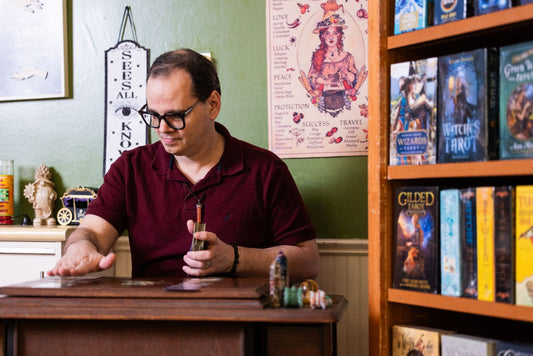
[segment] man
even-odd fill
[[[65,254],[48,275],[80,275],[112,267],[116,257],[113,253],[108,253],[115,241],[124,230],[128,230],[132,259],[132,277],[164,277],[220,275],[255,276],[268,276],[270,265],[280,250],[287,256],[290,281],[298,282],[318,275],[319,259],[314,230],[292,177],[285,164],[273,153],[233,138],[221,124],[215,122],[221,107],[221,92],[217,73],[213,64],[201,55],[189,49],[182,49],[164,54],[155,60],[149,71],[147,85],[147,104],[139,112],[147,124],[155,129],[161,141],[124,152],[109,170],[95,200],[90,204],[85,218],[68,239]],[[190,251],[194,221],[199,214],[206,225],[206,231],[196,232],[193,237],[206,242],[207,250]]]

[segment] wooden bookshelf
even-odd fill
[[[529,322],[533,321],[533,307],[519,306],[503,303],[499,303],[480,301],[472,299],[452,297],[433,294],[423,294],[416,292],[406,291],[389,288],[388,293],[388,302],[405,304],[436,309],[452,311],[470,314],[501,318],[512,320]]]
[[[533,4],[529,4],[497,12],[469,18],[455,22],[434,26],[424,29],[387,37],[387,46],[389,50],[422,44],[426,44],[432,41],[448,40],[452,37],[462,36],[475,37],[477,32],[500,32],[509,30],[514,32],[517,27],[531,27],[533,23],[533,19],[531,16],[531,8]]]
[[[369,2],[369,56],[372,60],[369,66],[369,141],[368,164],[369,244],[369,343],[370,355],[392,355],[392,325],[410,323],[441,328],[458,329],[462,332],[497,337],[530,340],[533,333],[533,308],[506,304],[392,289],[391,284],[393,247],[392,194],[394,186],[418,184],[473,186],[484,184],[533,184],[533,159],[440,164],[424,166],[388,166],[389,148],[389,130],[390,64],[404,61],[444,55],[487,46],[499,46],[533,39],[533,4],[525,5],[502,11],[399,35],[393,35],[394,0],[380,0]]]
[[[529,176],[533,175],[533,162],[530,160],[512,160],[502,161],[474,162],[450,163],[433,165],[417,166],[389,166],[387,172],[387,180],[415,179],[436,178],[455,178],[478,177],[506,177]]]

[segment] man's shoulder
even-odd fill
[[[127,167],[134,167],[146,165],[152,165],[152,163],[157,157],[161,157],[158,159],[164,159],[163,157],[158,154],[164,149],[159,141],[141,146],[122,152],[118,159],[112,164],[112,166],[116,165],[117,167],[121,167],[121,169],[125,169]],[[167,158],[164,162],[168,162]]]
[[[238,140],[242,143],[243,151],[263,157],[266,159],[278,161],[279,160],[281,160],[275,153],[265,148],[256,145],[246,141],[240,140]]]
[[[225,146],[225,150],[223,159],[225,167],[231,172],[239,171],[245,167],[254,167],[260,169],[258,170],[270,169],[274,167],[286,167],[285,163],[273,152],[257,145],[230,135],[228,130],[220,124],[217,124],[217,129],[224,137],[226,141]]]
[[[273,152],[269,150],[253,144],[242,140],[238,140],[242,148],[243,158],[246,164],[250,164],[262,166],[286,166],[282,159]]]
[[[135,156],[152,155],[156,153],[161,149],[161,145],[160,141],[157,141],[157,142],[149,144],[142,145],[123,152],[122,152],[121,156]]]
[[[252,155],[265,160],[270,161],[281,161],[281,159],[273,152],[267,149],[246,141],[233,137],[232,136],[233,143],[238,147],[240,147],[244,155],[247,156]]]

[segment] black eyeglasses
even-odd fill
[[[164,120],[168,126],[175,130],[179,130],[185,128],[185,118],[203,98],[199,98],[193,105],[184,111],[167,113],[162,115],[144,110],[148,106],[145,104],[138,112],[141,117],[142,117],[144,122],[149,126],[153,128],[159,128],[162,120]]]

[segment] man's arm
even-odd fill
[[[114,264],[116,257],[114,253],[104,256],[112,247],[119,234],[113,226],[105,220],[95,215],[86,215],[78,227],[68,238],[65,248],[65,252],[63,256],[57,263],[48,273],[49,276],[61,275],[62,276],[70,276],[81,275],[109,268]]]
[[[289,282],[300,282],[310,278],[316,278],[319,271],[319,255],[316,240],[312,239],[293,246],[287,245],[281,245],[263,249],[237,246],[239,258],[235,276],[260,277],[268,277],[270,272],[270,265],[281,250],[287,258],[289,277]],[[213,232],[196,232],[195,237],[208,242],[208,249],[204,251],[189,251],[184,257],[185,265],[182,269],[191,276],[202,276],[227,273],[231,270],[235,260],[234,247],[220,240]],[[192,232],[192,220],[189,227]]]
[[[303,281],[309,278],[313,279],[317,277],[319,270],[319,254],[316,239],[305,241],[293,246],[286,245],[282,245],[264,249],[248,248],[239,246],[239,263],[236,270],[236,275],[256,276],[269,276],[270,270],[270,265],[281,250],[287,258],[289,277],[290,283]]]

